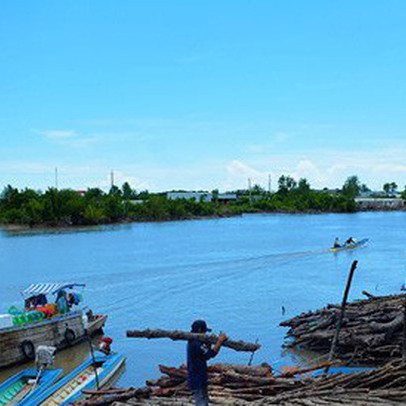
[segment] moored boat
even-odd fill
[[[82,296],[76,293],[76,289],[84,287],[84,284],[37,284],[31,285],[21,293],[25,300],[24,309],[11,308],[8,318],[4,318],[8,324],[0,326],[0,367],[27,361],[35,358],[35,350],[40,345],[54,346],[59,350],[73,345],[83,340],[86,336],[102,329],[106,320],[106,316],[95,315],[79,305]],[[48,295],[52,298],[49,302]]]
[[[25,400],[31,399],[39,395],[58,379],[62,372],[62,369],[45,370],[40,373],[34,368],[27,368],[8,379],[0,385],[0,406],[12,405],[16,405]]]
[[[90,358],[74,370],[39,395],[28,399],[20,404],[22,406],[65,406],[83,397],[83,390],[109,388],[119,376],[121,372],[125,362],[124,356],[117,354],[111,354],[107,355],[100,353],[96,353],[94,359]]]

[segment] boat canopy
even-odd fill
[[[86,284],[69,283],[71,284],[63,283],[42,283],[38,284],[32,284],[24,290],[22,291],[22,295],[26,298],[42,294],[46,295],[50,293],[55,294],[64,289],[69,289],[75,287],[84,287]]]

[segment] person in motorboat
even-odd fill
[[[333,245],[333,248],[341,248],[341,243],[340,245],[339,237],[336,237]]]
[[[68,312],[69,310],[67,295],[65,291],[63,290],[59,290],[57,294],[56,302],[59,313],[64,314]]]
[[[346,242],[346,244],[345,242],[346,246],[351,246],[357,243],[357,240],[351,237],[349,237]]]

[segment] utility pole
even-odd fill
[[[269,174],[268,177],[268,190],[271,195],[272,190],[271,185],[271,174]]]
[[[55,167],[55,187],[57,191],[58,189],[58,169],[59,168]]]
[[[115,171],[111,170],[111,175],[110,173],[111,181],[111,187],[115,186],[114,185],[114,172]]]
[[[251,178],[248,178],[248,184],[249,198],[249,202],[252,203],[251,188]]]

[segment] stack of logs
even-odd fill
[[[339,358],[349,361],[355,364],[365,364],[380,365],[391,360],[398,358],[402,355],[403,347],[404,305],[406,299],[405,295],[400,295],[376,297],[367,292],[363,292],[369,299],[354,302],[347,304],[344,322],[340,333],[339,340],[335,355]],[[287,346],[312,350],[324,353],[329,351],[336,328],[336,322],[340,312],[340,306],[334,305],[329,305],[324,309],[301,314],[287,321],[281,323],[281,326],[285,326],[290,328],[287,334],[293,340],[284,344]]]
[[[272,376],[272,371],[269,365],[257,366],[231,365],[229,364],[214,364],[208,368],[209,380],[209,396],[216,398],[228,398],[248,400],[250,401],[259,399],[265,396],[275,395],[285,391],[303,387],[304,382],[291,377],[289,373],[283,376],[277,377]],[[160,370],[165,376],[159,379],[147,381],[147,386],[151,388],[151,396],[177,397],[187,397],[191,395],[186,383],[187,371],[185,365],[178,368],[172,368],[160,365]]]
[[[305,405],[312,406],[330,404],[373,405],[378,404],[389,405],[398,404],[406,401],[406,365],[401,362],[387,364],[380,368],[350,374],[334,373],[327,376],[319,375],[318,377],[310,376],[295,378],[291,376],[293,372],[289,372],[280,376],[271,376],[269,367],[252,367],[216,364],[210,368],[211,383],[209,388],[211,403],[222,405],[257,406],[274,405]],[[147,381],[149,387],[141,389],[119,389],[97,392],[92,392],[93,397],[75,403],[76,406],[105,406],[109,405],[120,406],[144,406],[148,405],[173,406],[187,406],[191,404],[190,395],[186,388],[185,367],[175,368],[160,366],[161,371],[166,375],[158,380]]]

